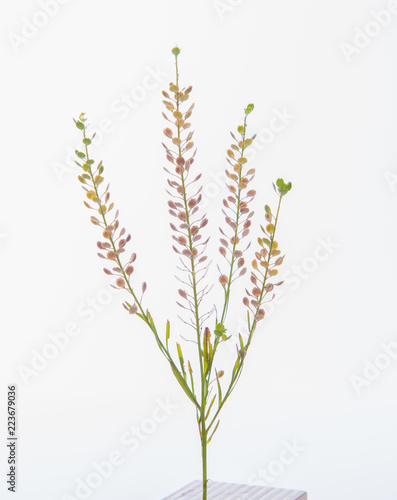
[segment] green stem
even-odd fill
[[[239,187],[238,191],[236,211],[236,226],[233,245],[232,252],[232,257],[228,282],[227,287],[225,291],[225,301],[223,310],[220,322],[223,323],[226,317],[230,296],[230,292],[235,259],[234,253],[236,249],[237,243],[240,214],[241,192],[242,191]],[[244,145],[246,134],[246,125],[247,115],[245,115],[244,120],[244,132],[242,135],[242,143],[241,154],[240,158],[244,157],[245,145]],[[241,182],[242,174],[242,164],[239,171],[239,183]]]
[[[118,265],[121,270],[124,279],[127,285],[130,292],[137,304],[142,314],[146,319],[147,317],[144,311],[129,282],[129,279],[126,274],[117,251],[112,235],[108,231],[108,237],[114,251]],[[91,179],[95,192],[97,198],[100,199],[97,187],[93,174],[91,166],[89,166],[89,171]],[[102,204],[100,204],[99,209],[103,222],[106,228],[108,226]],[[88,147],[85,143],[85,149],[86,159],[89,160]],[[85,127],[83,133],[84,138],[86,138]]]
[[[189,213],[184,174],[181,168],[181,181],[183,197],[183,201],[186,219],[186,223],[188,227],[188,233],[189,249],[191,253],[190,261],[191,265],[192,284],[194,305],[194,310],[196,325],[196,329],[199,361],[201,380],[201,394],[200,417],[199,421],[202,453],[203,496],[203,500],[207,500],[207,430],[205,421],[207,397],[207,385],[204,372],[203,357],[203,352],[201,346],[200,321],[197,289],[196,274],[194,260],[193,249],[194,249],[190,223]],[[176,84],[179,89],[179,77],[177,57],[175,55],[176,79]],[[177,111],[179,111],[180,102],[178,89],[176,100]],[[177,130],[179,140],[180,138],[180,126],[178,121]],[[180,157],[183,156],[180,143],[178,147]]]
[[[230,270],[229,274],[228,281],[225,291],[225,298],[224,305],[220,322],[223,324],[226,318],[230,297],[230,293],[235,260],[236,260],[234,254],[237,245],[238,229],[240,218],[240,213],[241,193],[242,191],[239,187],[238,192],[236,210],[236,226],[232,251],[232,256],[230,266]],[[215,339],[212,356],[209,363],[208,372],[208,382],[211,375],[212,366],[217,348],[221,340],[221,336]],[[240,158],[244,157],[245,145],[246,131],[247,115],[245,115],[244,120],[244,132],[242,135],[242,145]],[[239,171],[239,183],[241,182],[242,174],[242,164]]]
[[[207,485],[208,481],[207,474],[207,429],[204,434],[203,436],[202,434],[202,482],[203,488],[202,486],[203,491],[202,498],[203,500],[207,500]]]
[[[258,306],[255,312],[246,345],[244,347],[244,353],[241,353],[242,357],[240,365],[233,376],[227,391],[224,396],[207,428],[208,432],[215,422],[220,411],[232,392],[237,383],[242,371],[243,366],[246,354],[252,340],[253,334],[256,328],[256,323],[255,319],[260,309],[265,290],[269,267],[277,226],[281,204],[282,197],[280,194],[277,211],[274,224],[274,229],[270,241],[269,251],[266,270],[264,277],[260,296],[258,300]]]

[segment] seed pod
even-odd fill
[[[125,271],[128,276],[129,276],[133,273],[134,269],[134,267],[132,266],[128,266]]]
[[[227,285],[228,281],[228,279],[226,275],[222,275],[219,277],[219,281],[224,288]]]
[[[116,284],[119,288],[123,288],[125,286],[125,282],[123,278],[119,278],[116,280]]]
[[[136,304],[135,303],[130,307],[129,312],[131,314],[135,314],[138,310],[138,308]]]

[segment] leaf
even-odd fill
[[[168,343],[170,336],[170,324],[169,320],[167,320],[166,329],[166,345],[168,351]]]
[[[216,371],[216,377],[218,389],[218,405],[219,409],[221,407],[222,399],[222,392],[219,380],[218,374]]]
[[[186,394],[199,410],[201,410],[200,406],[196,400],[193,394],[177,368],[173,362],[170,362],[173,373],[178,382]]]
[[[215,394],[212,399],[208,408],[207,412],[205,416],[205,420],[207,420],[209,416],[211,409],[214,403],[216,398],[216,394]]]
[[[234,379],[236,373],[240,366],[240,359],[239,356],[235,363],[232,374],[232,379]]]
[[[214,429],[214,430],[211,435],[207,442],[207,444],[210,443],[211,440],[219,426],[220,422],[220,420],[218,420],[218,421]]]
[[[184,377],[184,379],[186,375],[184,367],[184,360],[181,347],[179,343],[176,344],[179,359],[181,366],[181,367]]]

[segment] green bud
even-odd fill
[[[180,53],[180,49],[178,47],[174,47],[172,50],[172,53],[177,57]]]
[[[254,104],[252,103],[248,104],[248,105],[245,110],[245,114],[247,115],[251,113],[252,112],[254,108]]]
[[[80,130],[83,130],[85,127],[83,123],[79,121],[76,121],[78,122],[74,122],[76,123],[76,127]]]
[[[239,125],[237,129],[240,134],[244,134],[245,129],[243,125]]]
[[[271,210],[269,206],[267,205],[265,205],[265,211],[267,214],[271,214]]]
[[[221,323],[218,323],[215,328],[214,334],[218,337],[223,336],[225,334],[226,330],[225,326]]]
[[[90,145],[91,143],[91,139],[88,138],[84,138],[82,142],[86,145]]]

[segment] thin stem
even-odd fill
[[[234,235],[233,246],[231,252],[230,270],[227,285],[225,289],[225,298],[224,305],[220,321],[223,325],[226,318],[230,298],[230,294],[234,268],[236,258],[234,254],[237,246],[238,230],[240,218],[240,211],[241,195],[242,189],[239,187],[237,196],[236,213],[236,226]],[[221,340],[220,336],[215,339],[212,356],[209,364],[208,377],[210,377],[211,371],[217,348]],[[246,132],[247,114],[244,117],[244,131],[242,135],[242,145],[240,158],[243,158],[246,146],[245,145]],[[242,172],[243,164],[240,166],[238,184],[240,184],[242,177]]]
[[[136,296],[129,282],[129,279],[126,274],[117,251],[114,240],[110,232],[107,232],[109,240],[111,244],[116,257],[117,262],[130,292],[137,304],[140,310],[142,315],[146,318],[147,317],[142,307],[140,302]],[[97,198],[100,199],[97,186],[94,178],[92,170],[91,165],[89,165],[89,172],[93,185],[95,192]],[[99,213],[101,214],[102,218],[105,228],[108,226],[102,204],[99,204]],[[87,161],[89,160],[88,147],[85,143],[85,152]],[[84,138],[86,138],[86,132],[84,127],[83,132]]]
[[[143,321],[147,324],[154,334],[159,347],[161,351],[170,363],[176,368],[175,364],[172,359],[168,351],[161,341],[154,325],[149,319],[148,314],[144,310],[133,289],[130,284],[129,279],[122,264],[115,245],[115,241],[111,233],[107,231],[108,238],[115,254],[117,263],[121,271],[129,291],[133,297],[140,310]],[[89,172],[93,187],[97,198],[100,199],[98,190],[92,170],[91,165],[89,165]],[[105,228],[108,227],[106,216],[101,204],[100,203],[98,211],[101,215]],[[84,144],[85,147],[86,161],[90,161],[88,150],[88,145]],[[84,138],[86,138],[86,130],[84,126],[83,133]],[[197,408],[200,405],[196,404]]]
[[[225,299],[224,306],[220,322],[223,323],[226,317],[230,296],[230,292],[232,280],[233,271],[235,260],[234,252],[235,252],[237,244],[238,232],[238,228],[240,216],[241,188],[239,188],[238,191],[236,210],[236,227],[234,237],[232,252],[232,257],[230,265],[230,271],[226,290],[225,291]],[[244,156],[245,147],[246,127],[247,115],[245,115],[244,120],[244,132],[242,135],[242,143],[241,154],[240,159]],[[239,174],[239,183],[241,182],[242,174],[242,165],[240,165]]]
[[[258,300],[258,305],[254,315],[247,342],[244,347],[244,352],[241,352],[242,359],[236,371],[233,376],[227,391],[221,401],[210,423],[207,428],[208,432],[215,422],[220,411],[236,385],[241,374],[246,354],[251,343],[254,332],[255,331],[257,322],[255,320],[256,316],[258,315],[265,290],[269,267],[277,226],[281,204],[282,197],[280,194],[277,212],[275,219],[273,232],[271,236],[266,270],[264,277],[260,296]]]
[[[193,250],[194,250],[189,213],[188,202],[184,175],[184,171],[181,167],[181,178],[183,202],[186,219],[186,223],[188,227],[188,238],[189,244],[192,282],[194,309],[196,328],[198,352],[201,380],[201,394],[200,417],[199,423],[202,451],[203,494],[203,500],[207,500],[207,430],[205,422],[207,391],[207,385],[204,371],[203,358],[203,352],[201,346],[200,319],[195,267]],[[178,149],[178,156],[181,157],[182,153],[180,141],[181,132],[178,120],[177,125],[177,130],[179,142]],[[179,76],[177,54],[175,57],[176,79],[176,84],[179,89]],[[179,113],[180,99],[178,90],[176,98],[176,108]]]

